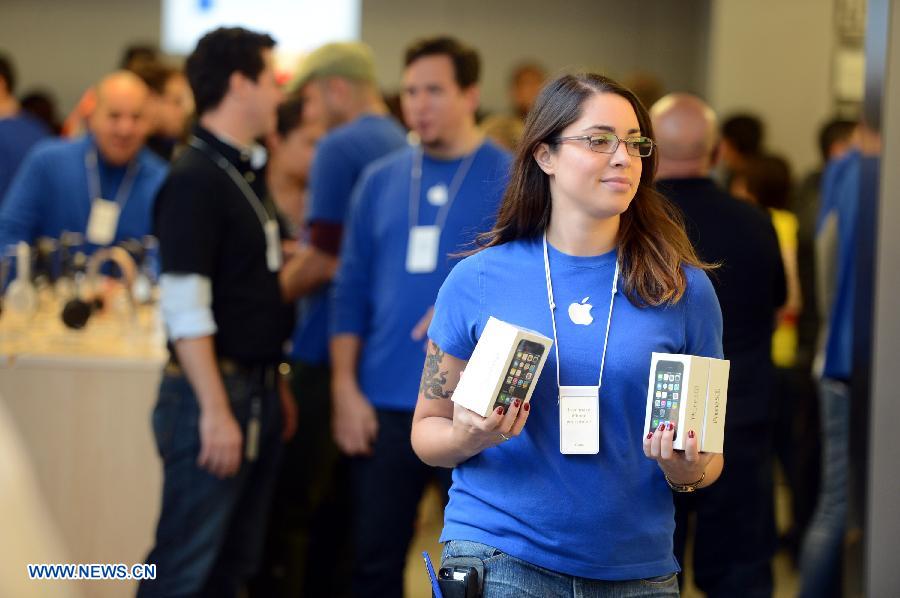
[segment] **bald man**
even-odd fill
[[[726,465],[717,484],[695,495],[676,495],[676,556],[682,563],[688,513],[697,512],[694,551],[695,584],[711,598],[722,596],[772,596],[771,560],[775,547],[772,474],[774,369],[770,358],[772,329],[776,310],[786,299],[785,278],[776,235],[768,214],[751,204],[737,200],[718,188],[710,177],[716,138],[716,116],[700,98],[685,94],[669,94],[654,104],[650,111],[658,148],[657,188],[683,210],[687,231],[702,261],[721,264],[710,277],[719,298],[724,320],[723,345],[725,358],[731,361],[724,455]]]
[[[59,238],[64,231],[84,233],[87,251],[129,239],[138,239],[150,233],[153,201],[166,173],[166,164],[143,147],[150,127],[147,111],[149,90],[140,78],[126,70],[105,76],[97,85],[97,105],[89,119],[89,134],[72,141],[50,140],[37,145],[22,162],[0,207],[0,251],[19,241],[33,242],[40,237]]]

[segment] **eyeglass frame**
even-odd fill
[[[633,157],[647,158],[651,156],[657,144],[653,139],[645,136],[636,136],[621,138],[611,132],[600,133],[602,134],[559,137],[554,138],[552,141],[556,143],[560,143],[565,141],[588,140],[588,149],[596,153],[613,154],[617,151],[620,143],[625,142],[626,152]],[[629,151],[628,140],[645,139],[649,141],[651,147],[650,152],[646,155],[634,154]],[[601,151],[593,149],[594,145],[591,141],[595,138],[605,136],[617,139],[615,145],[610,151]]]

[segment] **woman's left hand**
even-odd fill
[[[670,423],[666,425],[661,424],[656,430],[652,430],[643,440],[643,447],[644,453],[648,458],[656,460],[660,467],[672,483],[679,484],[691,484],[702,478],[708,465],[715,455],[711,453],[700,453],[698,443],[698,439],[693,430],[688,431],[685,441],[685,450],[674,450],[673,445],[676,431],[674,424]]]

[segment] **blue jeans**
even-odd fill
[[[357,598],[404,598],[404,570],[420,501],[427,483],[433,479],[438,482],[444,501],[451,482],[451,470],[427,466],[413,452],[410,440],[413,413],[377,409],[378,431],[371,456],[354,458],[351,465],[353,504],[353,539],[354,549],[353,578],[353,595]]]
[[[270,498],[281,451],[281,414],[276,388],[266,388],[262,381],[239,375],[223,376],[232,411],[246,438],[253,402],[258,403],[260,410],[260,432],[257,458],[251,462],[244,458],[237,474],[222,480],[196,465],[200,449],[199,424],[200,411],[198,402],[187,379],[178,375],[165,375],[161,383],[158,400],[152,418],[157,447],[163,460],[164,474],[162,505],[154,547],[145,562],[157,564],[157,580],[142,582],[138,590],[138,597],[211,596],[226,598],[236,596],[241,587],[256,569],[260,556]]]
[[[657,578],[617,581],[596,580],[572,576],[552,571],[513,557],[485,544],[461,540],[455,540],[445,543],[442,555],[442,562],[451,557],[475,557],[484,563],[484,598],[602,598],[679,597],[679,587],[675,572]]]
[[[848,498],[848,452],[850,389],[848,385],[838,380],[822,379],[820,392],[822,431],[822,479],[818,501],[811,523],[803,542],[800,562],[801,584],[800,596],[817,598],[834,594],[840,595],[840,583]]]

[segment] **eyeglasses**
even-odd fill
[[[555,139],[556,142],[572,141],[581,140],[588,141],[589,148],[594,152],[612,154],[616,152],[621,141],[625,143],[627,153],[632,156],[639,157],[650,157],[655,146],[654,141],[648,137],[640,136],[624,138],[624,139],[618,137],[612,133],[602,133],[604,134],[561,137]]]

